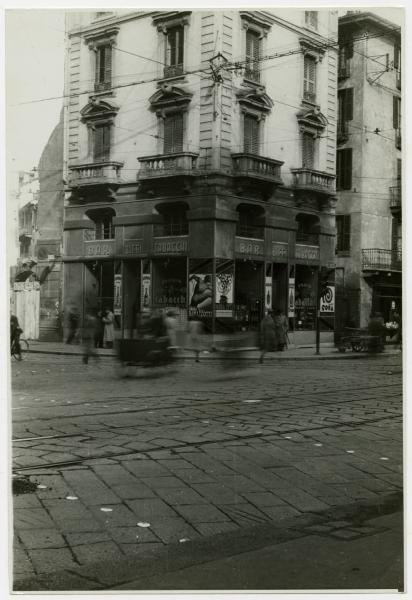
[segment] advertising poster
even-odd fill
[[[272,278],[270,277],[266,277],[265,280],[265,308],[269,311],[272,307]]]
[[[122,315],[122,274],[115,274],[114,279],[114,298],[113,309],[114,315]]]
[[[233,304],[233,297],[234,277],[233,273],[218,273],[216,276],[216,303],[223,305],[229,304]]]
[[[191,274],[189,277],[189,308],[191,314],[201,314],[205,312],[210,313],[212,312],[212,298],[213,294],[212,283],[212,274]]]
[[[289,278],[289,290],[288,311],[288,317],[292,317],[293,318],[295,314],[295,279],[293,278]]]
[[[142,308],[142,312],[147,312],[150,310],[151,300],[151,274],[142,274],[141,303]]]
[[[320,313],[335,313],[335,286],[329,285],[325,287],[325,290],[320,299]]]

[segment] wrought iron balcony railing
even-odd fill
[[[141,166],[138,175],[139,180],[160,178],[185,175],[194,175],[196,170],[197,164],[198,154],[191,152],[179,152],[177,153],[156,155],[152,156],[139,157],[138,160]]]
[[[183,74],[184,72],[183,68],[183,64],[179,64],[175,65],[168,65],[164,67],[164,78],[170,78],[179,76]]]
[[[336,190],[335,183],[336,177],[325,172],[307,168],[300,168],[296,169],[290,169],[293,177],[293,187],[299,189],[316,191],[325,193],[329,195],[334,195]]]
[[[296,243],[300,244],[318,246],[319,244],[319,234],[315,233],[309,233],[297,231],[296,236]]]
[[[350,77],[350,65],[348,60],[346,63],[339,65],[338,70],[338,80],[345,79]]]
[[[244,74],[244,78],[254,82],[256,83],[260,83],[261,75],[260,77],[260,72],[258,64],[251,63],[247,63],[245,69]]]
[[[264,239],[264,228],[261,226],[241,224],[238,223],[236,229],[236,236],[247,238],[256,239]]]
[[[348,121],[338,121],[337,132],[337,142],[339,143],[343,143],[347,141],[349,137],[349,125]]]
[[[281,167],[284,162],[250,153],[244,152],[240,153],[232,154],[232,160],[234,175],[253,178],[281,184],[282,183],[281,174]]]
[[[395,145],[397,149],[401,150],[402,146],[401,131],[400,129],[396,129],[395,132]]]
[[[316,103],[316,94],[313,92],[312,92],[305,90],[303,96],[304,100],[305,100],[312,103]]]
[[[390,208],[393,209],[397,209],[401,208],[401,187],[399,186],[389,187],[390,195]]]
[[[372,248],[370,249],[362,249],[362,269],[365,271],[402,271],[402,250],[391,250]]]

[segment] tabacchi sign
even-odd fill
[[[169,239],[155,240],[153,246],[153,250],[154,254],[176,254],[183,253],[187,252],[188,244],[187,239],[177,239],[167,238]]]

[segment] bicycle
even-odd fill
[[[20,361],[23,359],[22,353],[28,353],[29,351],[29,345],[27,340],[23,338],[18,339],[20,340],[13,339],[11,345],[11,354],[15,360]],[[19,349],[20,347],[20,351],[19,353]]]

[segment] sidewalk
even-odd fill
[[[270,352],[265,355],[264,361],[298,359],[306,360],[311,359],[323,360],[321,359],[336,359],[349,358],[353,359],[362,358],[367,358],[373,356],[382,356],[382,354],[372,355],[365,352],[359,352],[347,351],[344,353],[339,352],[337,348],[328,343],[320,344],[320,354],[317,356],[315,345],[311,346],[290,347],[283,352]],[[62,342],[42,342],[41,341],[30,341],[30,352],[33,353],[82,356],[82,346],[79,344],[66,344]],[[259,359],[259,350],[254,347],[244,347],[235,352],[233,355],[237,360],[248,359]],[[202,363],[205,360],[219,360],[232,357],[230,352],[223,353],[218,351],[207,350],[200,353],[199,359]],[[183,349],[180,354],[180,359],[191,360],[195,360],[195,353],[189,349]],[[116,357],[116,349],[99,349],[98,354],[103,357]],[[383,355],[398,355],[400,351],[392,346],[386,346]]]

